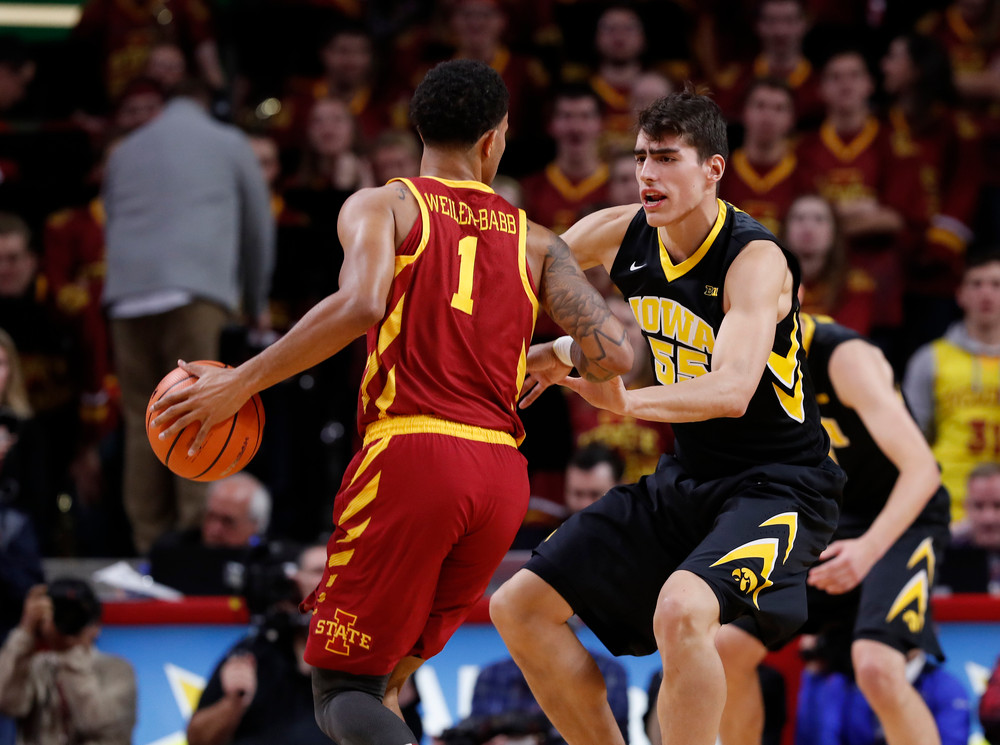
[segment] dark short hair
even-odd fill
[[[32,236],[32,232],[26,221],[18,215],[8,212],[0,212],[0,236],[13,235],[18,235],[22,237],[27,245],[30,247]]]
[[[359,37],[363,37],[370,42],[374,39],[370,30],[362,23],[355,21],[340,21],[337,26],[326,33],[325,38],[324,46],[328,46],[335,40],[344,36]]]
[[[970,251],[966,254],[965,267],[965,272],[978,268],[991,263],[1000,262],[1000,245],[988,245]]]
[[[625,468],[624,460],[616,450],[602,443],[594,442],[577,449],[569,459],[568,466],[576,468],[580,470],[589,471],[606,462],[611,467],[613,478],[616,483],[621,481]]]
[[[966,482],[970,482],[977,479],[991,478],[1000,474],[1000,463],[994,462],[984,462],[976,466],[969,474]]]
[[[116,106],[120,107],[125,100],[133,96],[147,94],[152,94],[157,96],[162,100],[166,100],[167,95],[162,85],[156,80],[146,76],[139,76],[129,81],[124,87],[116,100]]]
[[[794,111],[795,103],[795,94],[791,86],[783,79],[771,76],[755,77],[749,84],[746,89],[743,96],[743,102],[744,106],[748,103],[752,95],[759,89],[775,90],[780,91],[786,95],[792,105]]]
[[[553,105],[560,100],[578,100],[584,98],[588,98],[594,101],[598,111],[602,111],[603,103],[600,97],[594,89],[589,84],[579,81],[572,81],[562,83],[555,87],[549,95]]]
[[[54,579],[48,586],[48,593],[52,601],[53,609],[53,622],[58,632],[65,635],[75,635],[88,626],[99,622],[101,617],[101,604],[90,585],[82,580],[71,578]]]
[[[717,104],[709,96],[698,93],[691,84],[687,84],[684,91],[673,93],[659,99],[640,112],[638,118],[638,130],[656,142],[668,136],[679,136],[689,145],[695,148],[702,162],[719,153],[724,158],[729,158],[729,152],[726,122]]]
[[[471,147],[485,133],[499,125],[508,110],[509,93],[501,75],[484,63],[472,60],[451,60],[440,63],[430,70],[416,89],[410,103],[410,118],[424,142],[430,145]]]

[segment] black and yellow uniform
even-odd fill
[[[949,537],[949,494],[942,485],[913,523],[874,566],[860,585],[848,594],[832,595],[813,587],[808,588],[809,621],[805,628],[810,631],[820,631],[830,623],[853,624],[853,638],[868,638],[885,643],[903,652],[916,647],[943,658],[933,627],[929,599],[937,568]],[[885,505],[899,472],[874,441],[857,413],[840,401],[829,378],[829,360],[839,344],[864,337],[826,318],[802,314],[803,339],[824,424],[830,436],[834,454],[849,478],[844,489],[840,520],[833,540],[857,538],[867,530]]]
[[[652,621],[658,594],[667,577],[676,569],[689,570],[705,580],[718,597],[723,624],[749,614],[768,645],[790,638],[806,619],[805,575],[828,543],[836,522],[843,473],[827,456],[829,448],[806,367],[796,298],[799,280],[797,261],[785,252],[794,280],[792,309],[776,326],[769,363],[743,417],[674,424],[676,456],[663,456],[655,473],[633,485],[620,487],[569,520],[536,550],[527,567],[551,584],[613,653],[642,655],[656,650]],[[612,267],[611,277],[629,302],[652,351],[658,383],[668,385],[709,372],[714,344],[722,322],[725,279],[730,266],[743,248],[755,239],[776,242],[775,237],[752,218],[720,200],[718,218],[708,237],[690,258],[675,266],[641,209],[631,222]]]

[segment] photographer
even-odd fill
[[[0,651],[0,712],[17,719],[18,741],[24,745],[129,745],[136,718],[137,697],[134,671],[126,660],[100,652],[94,645],[100,630],[101,605],[88,584],[76,579],[59,579],[48,585],[36,585],[28,592],[19,626],[11,632]]]
[[[187,737],[189,745],[243,745],[293,742],[299,745],[329,745],[329,740],[319,729],[315,721],[309,667],[302,660],[310,616],[299,614],[297,603],[317,586],[326,562],[326,545],[312,545],[299,554],[296,573],[281,583],[269,576],[261,587],[251,588],[251,594],[267,606],[249,636],[236,644],[215,669],[188,726]]]

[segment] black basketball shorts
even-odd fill
[[[635,484],[616,487],[596,503],[571,517],[535,550],[526,567],[551,585],[613,654],[646,655],[656,650],[652,620],[659,592],[669,575],[677,569],[689,570],[706,581],[719,599],[722,624],[750,614],[767,645],[778,644],[791,637],[806,620],[806,572],[829,542],[836,525],[840,495],[845,478],[841,469],[829,459],[819,466],[766,465],[717,480],[699,481],[691,477],[672,456],[663,456],[656,472]]]

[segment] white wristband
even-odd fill
[[[553,352],[559,361],[565,365],[573,367],[574,365],[571,354],[571,349],[573,342],[573,338],[567,335],[557,338],[553,344]]]

